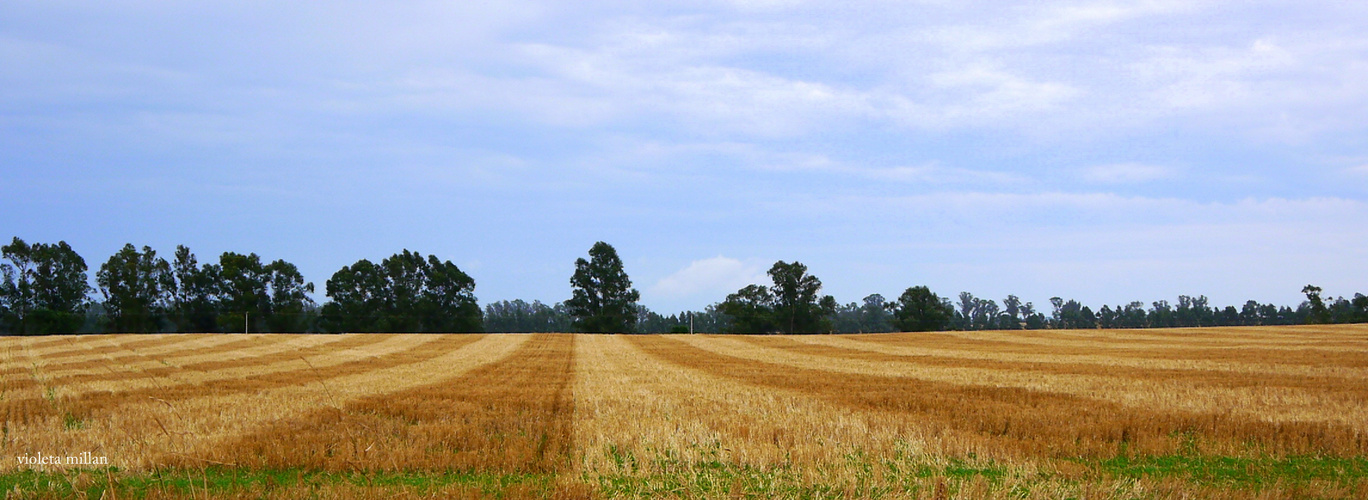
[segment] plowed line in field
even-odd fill
[[[337,343],[317,347],[317,351],[305,349],[293,354],[295,361],[273,364],[281,370],[261,374],[261,365],[243,365],[241,371],[220,370],[212,373],[232,378],[216,378],[201,382],[159,387],[148,387],[84,393],[50,402],[42,400],[24,400],[9,402],[2,406],[9,414],[30,421],[48,418],[65,412],[83,418],[116,408],[130,402],[139,402],[154,398],[160,401],[171,402],[192,398],[261,391],[311,380],[326,380],[429,359],[441,355],[444,351],[429,345],[439,341],[449,349],[477,340],[479,335],[455,336],[445,339],[436,337],[412,336],[406,339],[384,334],[358,334],[354,337],[370,338],[378,337],[379,341],[396,340],[403,349],[375,354],[364,351],[381,342],[367,341],[347,349]],[[310,355],[320,355],[321,359],[306,361]],[[338,358],[345,359],[358,358],[340,362],[332,362]]]
[[[996,341],[1025,346],[1059,346],[1084,349],[1097,348],[1146,351],[1168,349],[1211,351],[1238,348],[1252,348],[1274,350],[1320,350],[1332,352],[1338,349],[1362,347],[1366,339],[1341,336],[1334,339],[1288,338],[1277,340],[1228,339],[1220,340],[1213,338],[1209,340],[1193,339],[1189,341],[1168,337],[1146,338],[1137,330],[1089,330],[1099,332],[1095,334],[1070,334],[1043,335],[1018,331],[957,331],[928,333],[883,334],[889,336],[923,337],[938,336],[973,342]]]
[[[216,334],[217,340],[225,341],[217,344],[188,346],[173,344],[178,348],[161,352],[137,351],[103,357],[44,366],[41,371],[45,385],[58,385],[96,380],[117,380],[118,373],[133,374],[140,377],[152,370],[167,370],[169,366],[179,366],[180,360],[207,356],[232,357],[248,356],[261,347],[283,343],[287,338],[258,336],[238,337]],[[92,368],[103,369],[106,373],[91,373]],[[30,377],[29,382],[38,383]]]
[[[0,337],[0,344],[6,349],[22,350],[40,355],[63,352],[72,349],[82,349],[84,344],[109,342],[112,337],[125,337],[125,336],[105,334],[87,334],[83,335],[60,335],[49,337],[5,336]],[[128,335],[127,338],[137,338],[145,336]]]
[[[935,333],[974,340],[1003,340],[1025,343],[1070,344],[1132,347],[1163,346],[1182,348],[1189,346],[1226,347],[1249,346],[1275,348],[1313,348],[1356,347],[1368,340],[1368,326],[1352,325],[1338,325],[1334,330],[1308,326],[1286,327],[1270,330],[1264,327],[1238,327],[1191,329],[1123,329],[974,331],[948,331]],[[916,337],[921,333],[907,334]]]
[[[931,335],[958,338],[968,342],[1002,341],[1022,347],[1041,347],[1085,349],[1113,349],[1120,352],[1133,351],[1143,352],[1171,350],[1178,351],[1219,352],[1225,349],[1256,348],[1272,351],[1291,351],[1314,352],[1362,351],[1368,340],[1340,337],[1334,341],[1294,340],[1276,342],[1266,341],[1201,341],[1185,342],[1177,340],[1136,341],[1126,336],[1128,332],[1101,334],[1094,336],[1039,336],[1017,332],[945,332]],[[911,338],[926,337],[926,334],[882,334],[882,336]]]
[[[886,424],[887,420],[866,412],[857,412],[815,397],[754,386],[732,379],[674,365],[647,354],[621,335],[587,335],[577,338],[576,371],[576,447],[587,472],[618,474],[639,468],[643,474],[668,472],[656,460],[665,456],[681,463],[701,463],[715,460],[761,467],[795,464],[839,463],[852,453],[891,453],[895,446],[908,446],[909,433]],[[623,457],[632,457],[631,463],[623,464]]]
[[[1177,347],[1162,349],[1105,345],[1094,347],[1078,347],[1065,345],[1027,344],[1003,340],[975,340],[939,334],[868,334],[848,337],[859,341],[885,345],[954,350],[979,353],[988,352],[1043,356],[1058,355],[1101,356],[1145,360],[1150,359],[1202,361],[1236,363],[1269,363],[1323,367],[1368,368],[1368,351],[1339,349],[1273,349],[1232,347],[1222,348],[1195,348]]]
[[[900,377],[877,376],[819,370],[747,359],[701,349],[672,337],[632,338],[644,351],[676,364],[734,378],[758,386],[800,391],[859,409],[892,412],[954,430],[971,432],[994,439],[1002,449],[1016,454],[1056,456],[1108,456],[1117,452],[1124,443],[1133,450],[1154,453],[1174,453],[1181,445],[1174,436],[1192,432],[1217,446],[1240,447],[1245,440],[1257,442],[1273,453],[1321,453],[1356,456],[1368,449],[1368,438],[1347,427],[1315,423],[1268,423],[1232,415],[1148,410],[1077,396],[1018,388],[963,385]]]
[[[29,368],[22,371],[22,375],[14,374],[6,378],[15,379],[13,386],[18,392],[12,396],[17,399],[37,397],[41,394],[51,398],[51,393],[43,394],[54,389],[63,393],[74,392],[71,381],[62,381],[62,374],[71,374],[64,370],[49,371],[50,366],[62,366],[68,363],[83,363],[98,356],[111,356],[108,354],[66,358],[55,365],[47,364],[47,359],[28,356]],[[127,357],[147,359],[160,353],[182,352],[203,347],[208,347],[233,342],[234,336],[194,334],[192,335],[155,335],[163,340],[177,340],[171,343],[160,343],[149,346],[144,345],[136,350],[124,349]],[[115,335],[107,337],[106,341],[113,342],[115,346],[142,345],[142,340],[158,340],[143,338],[147,335]],[[121,370],[128,371],[126,365],[114,363],[98,365],[106,373],[116,373]]]
[[[85,393],[113,392],[188,384],[209,380],[301,369],[307,365],[301,358],[323,354],[334,354],[376,345],[390,339],[383,336],[365,336],[325,337],[299,335],[279,337],[290,343],[304,341],[297,349],[273,352],[263,356],[193,363],[185,366],[178,366],[157,358],[151,358],[134,366],[125,365],[105,367],[105,372],[76,374],[57,380],[57,384],[44,379],[42,383],[68,399]],[[333,340],[320,346],[314,342]]]
[[[250,359],[205,363],[200,366],[205,380],[158,387],[146,387],[109,393],[94,393],[78,396],[71,406],[83,412],[92,412],[115,406],[129,398],[152,397],[166,401],[176,401],[194,397],[256,391],[300,383],[312,379],[328,379],[421,360],[437,355],[440,351],[426,350],[429,344],[441,339],[433,337],[408,337],[386,334],[355,334],[337,342]],[[459,337],[444,340],[449,345],[463,345],[476,339]],[[113,397],[105,401],[104,394],[109,394]]]
[[[57,353],[72,349],[81,349],[84,344],[106,342],[115,335],[97,334],[90,335],[63,335],[52,338],[12,337],[0,337],[0,344],[4,344],[6,349],[24,350],[38,356],[45,356],[52,353]],[[131,335],[127,337],[142,337]]]
[[[1200,388],[1158,380],[1142,380],[1104,376],[1058,374],[1052,375],[952,366],[933,367],[902,363],[875,362],[808,355],[763,347],[731,337],[698,338],[685,336],[679,339],[700,348],[734,356],[819,370],[879,376],[906,377],[956,384],[1010,387],[1065,394],[1113,402],[1136,408],[1169,408],[1198,413],[1238,413],[1250,418],[1279,422],[1315,421],[1347,425],[1368,430],[1368,401],[1352,401],[1319,392],[1270,387],[1250,388]]]
[[[1111,360],[1089,357],[1088,362],[1078,363],[1075,357],[1063,357],[1038,361],[1023,361],[1015,359],[998,359],[990,354],[975,358],[915,353],[876,351],[855,342],[824,338],[741,337],[743,341],[796,353],[875,362],[891,362],[940,367],[959,367],[1054,374],[1102,376],[1186,383],[1198,388],[1206,386],[1240,388],[1282,387],[1333,393],[1351,400],[1368,401],[1368,377],[1355,377],[1312,375],[1287,375],[1262,372],[1240,372],[1200,367],[1177,367],[1182,363],[1163,363],[1157,360],[1148,363],[1162,366],[1135,366],[1131,360]]]
[[[300,467],[333,470],[452,470],[509,473],[534,473],[566,470],[571,464],[574,404],[573,394],[574,335],[538,334],[526,342],[510,356],[443,381],[393,393],[365,397],[346,403],[344,407],[323,409],[295,419],[274,423],[264,430],[223,444],[213,456],[216,461],[268,468]],[[278,446],[283,439],[292,443],[289,447]]]
[[[1016,331],[957,331],[874,334],[887,340],[902,339],[921,341],[935,340],[950,343],[989,343],[994,345],[1030,347],[1043,345],[1142,351],[1171,349],[1201,351],[1219,351],[1231,349],[1248,348],[1274,350],[1320,350],[1333,351],[1338,348],[1361,346],[1366,339],[1344,333],[1334,337],[1297,337],[1288,334],[1266,340],[1200,336],[1193,334],[1191,338],[1159,336],[1150,336],[1145,333],[1153,330],[1020,330]]]
[[[54,352],[29,352],[33,356],[43,362],[39,366],[54,364],[54,360],[62,360],[66,358],[79,357],[81,361],[105,354],[168,345],[172,345],[219,337],[199,334],[169,334],[167,335],[109,335],[100,337],[88,342],[82,342],[70,348]],[[91,344],[108,343],[92,348]]]
[[[13,450],[42,449],[47,443],[59,438],[67,448],[100,451],[121,468],[143,471],[167,464],[166,457],[195,461],[196,467],[211,463],[186,457],[210,458],[229,440],[260,431],[275,422],[310,414],[322,408],[337,408],[353,399],[409,389],[461,374],[475,367],[505,358],[525,342],[527,335],[456,335],[455,341],[437,342],[439,334],[402,335],[425,349],[445,351],[430,358],[332,378],[311,371],[294,375],[294,383],[257,391],[206,394],[177,400],[131,399],[85,420],[81,432],[71,432],[60,417],[26,424],[9,423],[11,437],[19,436],[31,444],[11,443]],[[0,461],[0,470],[6,470],[14,461]]]
[[[37,350],[56,345],[70,344],[74,342],[95,340],[100,336],[94,335],[86,335],[84,336],[60,336],[53,338],[36,338],[21,336],[8,336],[0,337],[0,346],[5,349],[18,348]]]
[[[72,383],[109,382],[141,379],[149,377],[173,377],[178,374],[196,372],[210,372],[227,368],[247,366],[265,366],[278,362],[297,359],[301,356],[311,356],[348,349],[359,348],[380,342],[385,339],[353,338],[331,335],[294,335],[280,334],[264,339],[247,339],[232,343],[236,349],[229,349],[227,344],[200,351],[182,351],[155,356],[129,355],[127,359],[143,357],[136,363],[123,364],[119,372],[74,374],[53,379]],[[213,356],[222,352],[230,355]]]
[[[1272,327],[1225,327],[1179,328],[1127,329],[1109,330],[1049,330],[1064,336],[1087,337],[1116,334],[1127,337],[1134,336],[1140,339],[1183,340],[1187,339],[1229,342],[1258,341],[1289,342],[1347,341],[1354,340],[1359,341],[1368,340],[1368,325],[1335,325],[1328,328],[1321,325],[1293,325]],[[1038,330],[1034,332],[1045,332],[1045,330]]]

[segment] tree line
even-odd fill
[[[65,243],[30,245],[17,237],[0,249],[0,273],[0,334],[33,334],[83,332],[261,332],[284,333],[323,332],[469,332],[482,330],[481,311],[473,294],[474,280],[451,263],[405,250],[377,264],[363,259],[336,272],[326,284],[326,295],[333,299],[320,306],[308,295],[316,291],[314,284],[305,280],[295,265],[283,260],[266,261],[256,254],[222,253],[215,262],[200,263],[188,247],[178,245],[171,261],[157,255],[154,249],[128,244],[100,266],[95,275],[100,298],[91,300],[86,261]]]
[[[405,250],[376,263],[362,259],[335,272],[325,285],[326,303],[316,304],[310,296],[316,290],[291,263],[279,259],[268,262],[254,253],[223,252],[215,261],[201,264],[187,246],[177,246],[170,262],[146,246],[126,245],[95,270],[96,288],[89,287],[87,262],[65,242],[29,244],[17,237],[0,249],[0,334],[127,332],[482,332],[743,333],[866,333],[899,331],[1118,328],[1279,325],[1368,322],[1368,296],[1322,298],[1322,288],[1308,285],[1301,290],[1307,299],[1295,308],[1249,301],[1240,306],[1212,307],[1205,296],[1179,296],[1177,301],[1133,302],[1093,309],[1076,301],[1053,297],[1045,312],[1011,294],[999,302],[962,292],[954,299],[935,294],[925,286],[910,286],[894,301],[874,293],[857,302],[842,304],[821,292],[822,282],[799,262],[777,261],[768,272],[771,284],[751,284],[700,310],[663,315],[643,307],[614,247],[597,241],[586,258],[576,259],[569,299],[551,305],[514,299],[478,305],[474,279],[451,262]]]
[[[1153,302],[1148,309],[1142,302],[1102,307],[1096,311],[1074,300],[1051,297],[1049,314],[1011,294],[1000,303],[961,291],[956,300],[941,297],[924,286],[909,287],[893,302],[876,293],[867,296],[858,303],[839,304],[831,295],[821,295],[822,282],[799,262],[777,261],[768,272],[770,285],[750,284],[701,311],[687,311],[665,316],[634,303],[638,296],[611,246],[599,241],[590,252],[592,261],[579,260],[572,282],[576,295],[571,301],[550,305],[519,300],[494,302],[485,307],[484,324],[490,332],[544,332],[567,331],[639,333],[768,333],[789,334],[894,332],[898,331],[1062,329],[1107,328],[1150,328],[1279,325],[1368,322],[1368,297],[1357,293],[1351,300],[1340,297],[1329,301],[1321,297],[1322,289],[1308,284],[1302,291],[1308,299],[1296,308],[1248,301],[1241,307],[1211,307],[1206,296],[1179,296],[1176,305],[1164,300]],[[613,321],[582,320],[595,312],[583,305],[592,303],[611,304]]]

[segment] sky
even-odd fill
[[[70,243],[94,270],[127,242],[169,256],[183,243],[206,262],[227,250],[293,262],[320,292],[333,272],[362,258],[378,261],[405,248],[451,261],[476,279],[479,300],[565,301],[574,264],[598,240],[615,246],[645,306],[664,313],[702,308],[765,276],[774,261],[800,261],[842,304],[923,284],[944,297],[964,291],[998,301],[1012,293],[1046,311],[1053,295],[1094,306],[1204,295],[1221,307],[1253,300],[1296,306],[1307,283],[1334,297],[1368,291],[1368,4],[1360,2],[1164,1],[912,2],[696,1],[684,2],[286,2],[240,0],[225,2],[7,0],[0,4],[0,238]]]

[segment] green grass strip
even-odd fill
[[[1238,485],[1259,486],[1277,481],[1288,482],[1304,482],[1314,480],[1348,483],[1368,478],[1368,457],[1352,457],[1348,458],[1307,456],[1292,456],[1281,458],[1243,458],[1212,456],[1195,456],[1178,455],[1170,456],[1119,457],[1098,461],[1078,461],[1107,474],[1123,477],[1178,477],[1201,482],[1214,482]]]
[[[290,469],[281,470],[212,467],[203,469],[178,469],[125,473],[116,468],[102,469],[71,469],[60,471],[21,470],[0,474],[0,492],[17,492],[38,497],[74,497],[101,498],[112,479],[116,483],[115,492],[122,498],[141,498],[151,491],[190,495],[194,493],[227,494],[248,491],[300,488],[323,488],[340,485],[408,490],[422,493],[455,485],[479,490],[483,495],[498,499],[506,489],[518,486],[537,491],[550,491],[556,477],[551,474],[505,474],[466,472],[331,472]]]

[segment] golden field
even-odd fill
[[[1150,330],[1079,330],[913,333],[819,336],[407,335],[109,335],[0,338],[1,487],[7,498],[370,498],[375,497],[546,498],[1368,498],[1368,325]],[[35,456],[71,457],[83,453],[106,459],[109,465],[27,464]]]

